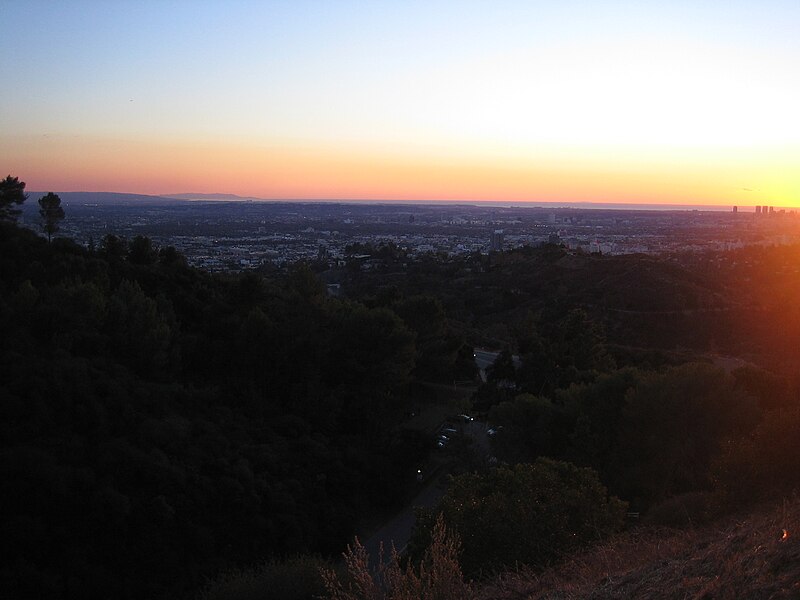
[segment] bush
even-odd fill
[[[750,436],[729,443],[725,446],[721,458],[714,464],[714,474],[717,486],[731,504],[738,504],[773,498],[778,495],[788,495],[800,488],[800,409],[768,412],[763,421]]]
[[[328,567],[328,563],[317,557],[301,555],[282,561],[272,561],[251,569],[230,571],[223,574],[204,588],[198,596],[198,600],[311,600],[320,597],[325,589],[320,569]]]
[[[735,389],[733,379],[720,369],[702,364],[688,364],[659,373],[648,374],[626,393],[618,434],[618,441],[609,458],[608,481],[614,491],[639,506],[650,506],[675,495],[710,489],[712,464],[726,440],[740,437],[752,430],[759,417],[757,403],[743,391]]]
[[[467,575],[474,576],[483,571],[493,571],[520,563],[539,567],[582,545],[602,538],[620,529],[624,522],[626,504],[614,497],[610,497],[594,471],[564,462],[541,458],[532,464],[519,464],[512,467],[502,466],[485,473],[466,474],[453,479],[437,510],[441,512],[448,527],[457,532],[463,542],[462,568]],[[419,540],[421,536],[418,531],[414,539]]]

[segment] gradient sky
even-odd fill
[[[30,190],[131,192],[138,193],[218,192],[270,198],[405,199],[800,205],[800,1],[580,2],[314,1],[257,2],[69,1],[0,0],[0,78],[0,169],[26,181]]]

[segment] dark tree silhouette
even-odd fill
[[[47,234],[49,243],[53,234],[59,230],[59,223],[65,216],[59,196],[49,191],[46,195],[39,199],[40,208],[39,212],[42,219],[42,228]]]
[[[434,515],[441,515],[447,528],[460,536],[463,544],[460,560],[464,573],[470,576],[522,563],[532,566],[542,566],[582,546],[607,536],[621,529],[627,504],[608,494],[595,471],[541,456],[533,463],[500,466],[484,472],[465,473],[451,479],[445,494],[434,511],[418,513],[417,525],[411,541],[412,558],[427,541]]]
[[[0,180],[0,221],[15,221],[21,211],[12,205],[20,205],[27,199],[27,195],[24,191],[25,187],[25,182],[20,182],[18,178],[9,175],[4,179]]]
[[[506,348],[501,351],[496,358],[493,364],[487,368],[487,379],[493,382],[506,381],[513,382],[515,379],[516,369],[511,352]]]
[[[132,241],[129,248],[128,257],[129,262],[140,265],[149,265],[154,264],[157,259],[158,251],[154,248],[150,239],[143,236],[136,236]]]

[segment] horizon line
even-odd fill
[[[599,210],[627,210],[733,212],[734,207],[745,213],[755,212],[756,206],[773,206],[777,212],[781,210],[792,212],[800,210],[800,207],[789,206],[730,204],[651,203],[643,202],[603,202],[580,200],[569,201],[525,200],[460,199],[456,200],[428,199],[346,198],[267,198],[226,193],[194,193],[148,194],[132,192],[79,190],[77,191],[58,191],[57,194],[109,194],[127,196],[135,196],[184,202],[246,203],[261,202],[269,203],[306,204],[316,203],[333,204],[426,205],[447,206],[470,206],[493,205],[511,208],[551,208]],[[28,194],[44,194],[49,193],[44,191],[29,191]]]

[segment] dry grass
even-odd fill
[[[480,591],[480,600],[631,599],[712,600],[800,598],[800,500],[794,499],[776,507],[762,508],[743,518],[732,518],[692,531],[641,529],[612,538],[609,542],[564,560],[561,564],[540,573],[522,570],[503,576]]]
[[[388,564],[381,559],[376,567],[370,567],[367,552],[357,539],[344,555],[347,576],[343,578],[331,569],[323,569],[321,574],[330,600],[470,600],[474,597],[471,586],[465,582],[458,561],[459,541],[457,536],[448,534],[445,528],[443,519],[439,517],[434,527],[431,542],[422,561],[417,567],[410,565],[403,566],[397,552],[393,549]]]

